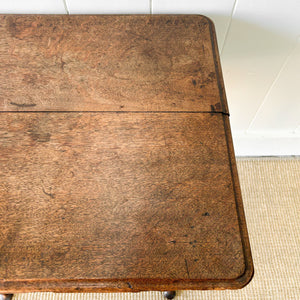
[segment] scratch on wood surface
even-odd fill
[[[14,105],[20,107],[33,107],[37,105],[33,103],[31,104],[21,103],[21,104],[13,102],[10,102],[11,105]]]
[[[53,199],[55,198],[55,195],[54,194],[50,192],[51,193],[47,193],[44,188],[45,187],[42,187],[43,193]]]
[[[51,137],[51,134],[50,133],[40,132],[37,130],[31,130],[27,132],[29,133],[29,134],[34,141],[41,142],[49,142]]]
[[[188,266],[187,259],[185,259],[185,264],[188,277],[189,279],[190,277],[189,270]]]
[[[61,63],[60,66],[60,67],[63,72],[64,72],[64,67],[66,64],[65,60],[64,62],[62,55],[60,58]]]

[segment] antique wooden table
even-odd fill
[[[159,15],[77,16],[55,15],[1,15],[0,20],[0,227],[0,292],[4,294],[39,291],[70,292],[136,291],[151,290],[171,291],[187,289],[224,289],[241,288],[249,282],[253,273],[253,268],[231,137],[228,113],[213,23],[207,17],[192,15]]]

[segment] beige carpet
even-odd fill
[[[243,196],[255,270],[255,276],[248,286],[240,290],[214,291],[183,291],[178,293],[177,300],[228,299],[281,299],[300,299],[300,158],[291,157],[287,158],[238,158],[238,167]],[[94,300],[154,300],[164,299],[161,292],[144,292],[146,293],[94,294],[60,294],[46,293],[24,294],[15,295],[13,300]]]

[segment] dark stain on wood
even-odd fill
[[[37,74],[32,74],[28,73],[30,74],[24,74],[23,82],[29,84],[34,85],[36,83],[37,79]]]
[[[220,104],[219,102],[214,105],[214,106],[216,110],[220,110],[221,108],[221,102]]]
[[[12,17],[8,17],[7,20],[7,29],[9,33],[10,33],[12,37],[16,37],[19,32],[18,33],[16,22],[15,24],[15,19]]]
[[[34,141],[41,142],[49,142],[51,137],[51,134],[46,132],[42,132],[37,130],[29,130],[28,132],[30,136]]]
[[[128,287],[131,289],[133,289],[133,287],[130,282],[127,282]]]

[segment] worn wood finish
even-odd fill
[[[166,111],[226,111],[224,99],[220,99],[220,92],[217,80],[217,68],[214,58],[216,54],[212,46],[213,34],[210,22],[206,18],[197,16],[69,16],[62,15],[37,16],[1,15],[0,20],[0,109],[5,111],[28,110],[32,111],[51,110],[76,111]]]
[[[0,292],[42,291],[73,292],[240,288],[249,282],[254,273],[231,138],[228,114],[213,26],[207,18],[198,16],[3,16],[0,19],[0,65],[2,69],[0,81],[0,180]],[[102,67],[98,74],[91,66],[100,62]],[[23,80],[25,75],[36,78],[32,84]],[[49,79],[41,85],[37,80],[44,77]],[[119,73],[109,72],[118,66]],[[65,85],[66,90],[59,88],[60,83]],[[12,73],[18,77],[13,82]],[[53,78],[47,77],[52,72]]]

